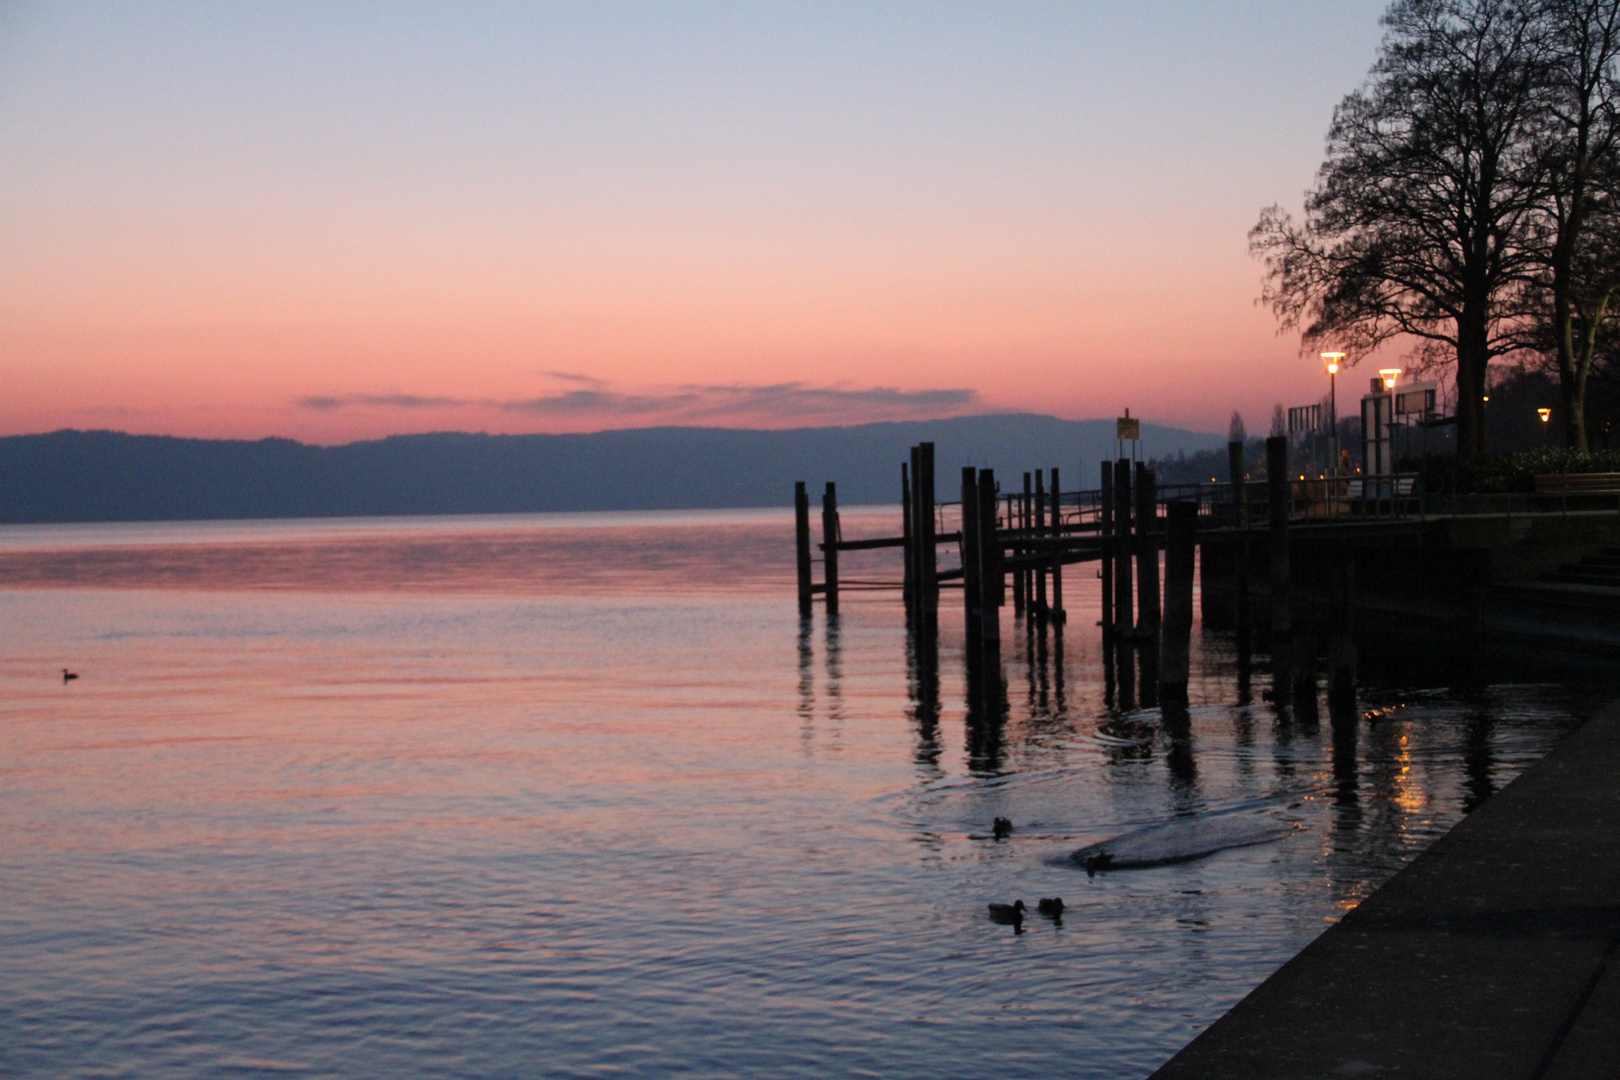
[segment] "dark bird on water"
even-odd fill
[[[77,674],[65,668],[62,671],[64,684],[72,680],[79,678]]]
[[[988,903],[990,921],[1006,925],[1021,925],[1026,907],[1023,901],[1019,899],[1012,904]]]
[[[1114,863],[1114,856],[1106,852],[1100,852],[1087,858],[1084,862],[1084,866],[1089,875],[1094,875],[1097,871],[1111,869]]]
[[[1060,898],[1042,898],[1038,900],[1037,910],[1040,914],[1056,918],[1061,916],[1064,910],[1064,901]]]
[[[995,817],[993,825],[993,834],[996,839],[1003,839],[1010,835],[1013,830],[1012,822],[1008,818],[1002,817]]]

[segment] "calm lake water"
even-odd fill
[[[1228,639],[1198,630],[1189,736],[1173,739],[1156,709],[1118,710],[1105,695],[1095,581],[1088,568],[1066,578],[1071,624],[1061,647],[1004,622],[1009,715],[990,741],[964,710],[959,598],[943,602],[938,712],[913,701],[903,613],[896,592],[848,593],[840,620],[799,625],[793,594],[790,511],[0,528],[0,1076],[1143,1077],[1591,710],[1598,695],[1554,685],[1368,675],[1356,745],[1335,747],[1332,726],[1280,714],[1262,700],[1264,666],[1243,699]],[[1140,826],[1253,811],[1300,825],[1287,839],[1153,869],[1088,874],[1060,862],[1072,849]],[[1063,896],[1062,923],[1032,916],[1020,932],[987,920],[986,902]],[[895,531],[897,511],[846,512],[846,537]],[[845,560],[846,579],[895,578],[893,552]],[[1010,838],[991,837],[995,816],[1015,823]]]

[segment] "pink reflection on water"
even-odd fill
[[[791,595],[795,570],[791,513],[783,510],[692,513],[514,515],[488,518],[355,520],[346,521],[193,523],[158,525],[24,527],[0,530],[0,581],[13,588],[142,589],[454,592],[560,596],[682,593],[693,590]],[[844,514],[846,537],[896,532],[896,510],[855,508]],[[898,575],[882,552],[845,558],[850,569]]]

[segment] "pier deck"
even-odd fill
[[[1564,739],[1548,756],[1498,793],[1337,923],[1154,1074],[1154,1080],[1265,1078],[1396,1077],[1550,1080],[1620,1075],[1620,764],[1619,702]]]

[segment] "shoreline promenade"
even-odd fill
[[[1427,1080],[1563,1080],[1620,1075],[1620,775],[1620,702],[1615,702],[1565,738],[1544,758],[1496,794],[1247,996],[1154,1074],[1154,1080],[1421,1077]]]

